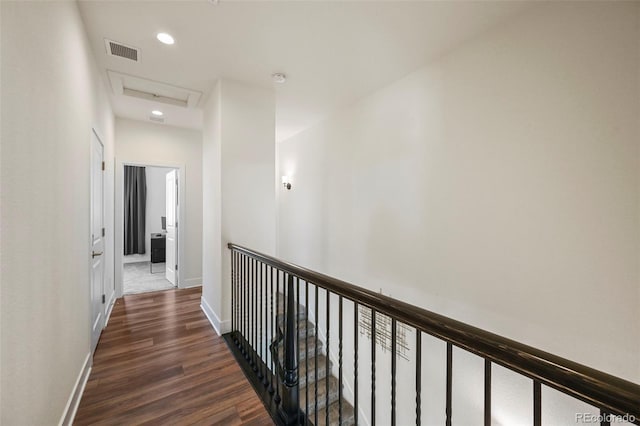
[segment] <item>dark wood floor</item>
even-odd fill
[[[200,308],[201,288],[174,290],[127,296],[117,301],[107,328],[103,333],[94,356],[93,367],[75,419],[77,425],[153,424],[182,425],[196,424],[253,425],[268,425],[273,423],[265,408],[244,376],[222,338],[218,337]]]

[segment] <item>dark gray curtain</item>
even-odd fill
[[[146,202],[146,176],[144,167],[126,166],[124,168],[124,254],[145,254],[145,224]]]

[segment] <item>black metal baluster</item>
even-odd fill
[[[269,341],[272,345],[275,339],[274,326],[274,318],[275,318],[273,310],[274,307],[273,302],[274,291],[273,282],[274,275],[273,272],[273,267],[269,266],[270,275],[269,281],[270,289],[269,294],[270,302],[270,312],[269,316],[270,324],[267,325],[271,331],[271,335]],[[269,352],[270,362],[269,364],[271,367],[269,385],[268,390],[270,394],[274,393],[274,361],[273,351]]]
[[[251,362],[250,353],[250,302],[251,266],[251,259],[247,256],[245,259],[246,274],[245,283],[245,291],[244,289],[245,297],[245,332],[244,336],[246,352],[246,356],[245,356],[249,363]]]
[[[535,379],[533,382],[533,426],[541,426],[541,383]]]
[[[242,293],[242,320],[243,324],[242,331],[242,352],[246,360],[248,360],[247,339],[247,324],[248,304],[247,306],[248,272],[247,257],[243,254],[242,264],[243,262],[243,270]]]
[[[246,295],[247,310],[246,311],[246,342],[247,358],[250,364],[252,359],[251,354],[251,276],[251,258],[247,257],[246,261],[247,263]]]
[[[421,350],[421,334],[422,332],[418,329],[416,329],[416,425],[419,426],[421,425],[421,386],[422,372],[421,363],[422,359]]]
[[[330,318],[330,295],[329,290],[325,290],[326,294],[326,358],[325,357],[326,362],[325,369],[326,367],[325,384],[326,382],[325,401],[325,424],[328,426],[329,424],[329,407],[330,385]]]
[[[342,362],[343,360],[343,325],[342,327],[343,319],[343,300],[342,296],[339,296],[339,306],[338,331],[339,335],[338,356],[339,371],[338,400],[338,424],[342,426],[342,415],[343,411],[342,398],[343,372]]]
[[[354,301],[354,424],[357,425],[358,423],[358,348],[359,338],[358,327],[359,323],[358,306],[357,302]]]
[[[281,401],[279,388],[280,390],[281,374],[280,376],[281,367],[278,347],[280,343],[276,347],[276,360],[274,361],[276,366],[274,371],[275,371],[276,380],[275,387],[275,395],[274,400],[277,405]],[[276,339],[280,339],[279,321],[278,316],[279,318],[280,282],[280,272],[277,268],[275,272],[276,280],[276,316],[275,333]],[[283,360],[284,358],[284,345],[282,342],[283,354]]]
[[[267,373],[266,369],[267,363],[267,338],[261,334],[265,331],[264,322],[264,315],[266,310],[265,303],[265,298],[267,294],[264,288],[264,276],[263,272],[264,268],[264,263],[260,262],[260,269],[258,269],[258,282],[260,286],[260,319],[259,317],[260,325],[260,345],[260,351],[262,354],[259,359],[260,363],[260,373],[258,376],[262,375],[262,384],[267,387]]]
[[[269,384],[268,351],[268,336],[269,332],[268,323],[268,286],[267,282],[268,278],[267,264],[261,264],[261,272],[263,276],[261,283],[263,287],[263,298],[261,301],[263,312],[261,319],[264,325],[264,333],[263,337],[264,341],[263,354],[264,354],[263,365],[264,372],[263,373],[263,384],[266,388]]]
[[[280,414],[286,424],[290,425],[299,423],[299,396],[298,366],[297,361],[298,357],[297,350],[297,320],[296,316],[294,282],[292,275],[288,275],[287,284],[286,307],[285,339],[284,342],[284,365],[283,398],[282,404],[280,408]]]
[[[371,390],[371,425],[375,426],[376,410],[375,382],[376,376],[376,312],[372,307],[371,312]]]
[[[396,374],[397,370],[396,349],[396,319],[392,317],[391,326],[391,425],[394,426],[396,425]]]
[[[235,311],[236,313],[235,305],[235,286],[237,281],[236,278],[235,259],[236,255],[235,251],[231,250],[231,306],[232,310],[231,317],[231,330],[233,335],[235,335],[235,328],[236,324],[235,319]]]
[[[491,360],[485,359],[484,384],[484,426],[491,426]]]
[[[252,352],[252,359],[253,371],[256,372],[258,371],[257,357],[256,355],[258,347],[257,346],[257,304],[256,295],[257,291],[256,280],[256,265],[257,261],[254,259],[252,259],[252,322],[251,320],[252,328]]]
[[[258,379],[264,379],[262,364],[262,359],[263,355],[262,350],[262,299],[263,295],[262,290],[262,262],[256,260],[257,272],[257,284],[258,288],[257,291],[258,295],[257,320],[256,328],[258,333],[257,332],[258,342],[257,351],[258,359],[257,357],[258,369]]]
[[[252,259],[249,257],[247,257],[247,291],[246,295],[247,301],[247,311],[246,315],[247,319],[247,333],[246,337],[247,343],[247,352],[249,364],[253,366],[253,358],[251,353],[252,345],[251,319],[252,315]]]
[[[264,293],[264,297],[261,303],[263,307],[264,333],[263,337],[264,341],[264,352],[263,366],[264,370],[263,379],[263,385],[267,388],[270,382],[269,377],[269,366],[268,362],[269,358],[269,322],[268,305],[269,301],[268,290],[268,265],[262,264],[263,277],[262,282]]]
[[[452,344],[449,342],[447,342],[447,360],[446,383],[446,425],[451,426],[452,418]]]
[[[295,308],[296,330],[296,353],[297,357],[296,362],[296,366],[300,366],[300,356],[299,352],[300,344],[300,317],[299,313],[300,305],[300,282],[299,277],[295,276],[296,288],[296,304]],[[300,407],[300,394],[298,391],[296,395],[297,397],[297,407]],[[306,328],[306,322],[305,325]]]
[[[315,343],[314,352],[315,350],[314,359],[314,365],[315,375],[314,388],[315,392],[314,399],[314,425],[318,426],[318,361],[318,342],[319,320],[319,290],[317,285],[315,285],[315,334]]]
[[[239,337],[241,324],[241,314],[242,308],[240,303],[241,297],[242,270],[241,255],[236,252],[237,277],[236,290],[236,328],[237,326],[236,335],[236,345],[239,341]]]
[[[235,299],[236,295],[235,288],[237,282],[236,278],[235,259],[236,256],[235,251],[231,250],[231,308],[232,312],[231,313],[231,332],[235,337],[235,328],[236,324],[235,317],[236,310],[235,303]]]
[[[240,328],[240,312],[241,310],[239,302],[240,302],[240,286],[242,278],[241,275],[241,267],[240,256],[238,252],[234,252],[235,255],[236,271],[235,300],[234,304],[235,308],[235,322],[236,326],[235,333],[235,339],[236,345],[239,341],[238,336]]]
[[[251,266],[252,262],[251,258],[247,257],[246,260],[247,265],[246,292],[245,296],[246,300],[247,309],[246,310],[246,336],[245,334],[246,344],[247,358],[250,364],[252,359],[251,356],[251,276],[252,278],[251,270]]]
[[[305,425],[307,425],[309,421],[309,415],[308,417],[309,409],[309,373],[308,366],[309,368],[308,359],[309,356],[308,351],[308,345],[309,337],[307,332],[305,336]],[[309,283],[305,279],[305,323],[308,324],[309,314]]]
[[[236,346],[239,341],[238,336],[240,329],[240,310],[241,310],[239,302],[240,302],[240,287],[242,278],[241,275],[241,266],[240,257],[239,253],[235,252],[236,271],[235,302],[234,301],[235,309],[235,321],[236,327],[235,334],[235,338]]]

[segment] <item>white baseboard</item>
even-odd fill
[[[201,276],[196,278],[191,278],[183,280],[181,288],[188,288],[202,286],[202,280]]]
[[[201,308],[216,332],[220,336],[230,331],[230,321],[221,321],[213,310],[203,297],[201,299]]]
[[[72,425],[74,419],[83,393],[91,371],[92,360],[91,353],[88,353],[70,396],[67,403],[59,423],[59,426],[68,426]]]
[[[106,328],[108,324],[116,299],[115,295],[115,291],[113,291],[111,296],[108,302],[107,303],[107,310],[105,316],[105,322],[104,327]]]

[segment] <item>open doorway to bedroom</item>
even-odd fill
[[[178,286],[178,257],[179,189],[179,168],[169,167],[125,164],[123,172],[123,240],[122,275],[123,294],[133,294],[171,289]]]

